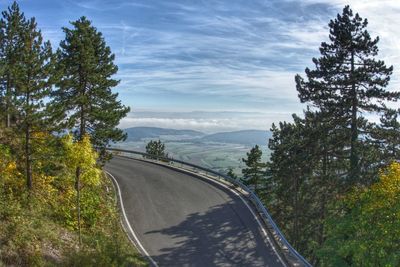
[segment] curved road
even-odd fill
[[[214,182],[152,163],[120,157],[116,157],[107,164],[105,168],[117,181],[119,185],[127,219],[141,244],[153,261],[159,266],[197,266],[201,267],[220,266],[285,266],[267,240],[263,233],[257,220],[243,201],[232,191]]]

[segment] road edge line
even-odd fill
[[[241,200],[250,211],[253,216],[257,222],[261,231],[264,235],[268,242],[271,246],[278,258],[285,267],[287,267],[287,266],[286,262],[282,259],[280,254],[276,249],[263,225],[260,221],[258,217],[255,213],[254,211],[247,202],[238,191],[231,188],[227,185],[215,179],[205,176],[195,173],[194,174],[196,175],[214,182],[224,187],[229,190],[240,198]]]
[[[245,205],[248,208],[255,219],[265,237],[280,261],[285,267],[288,267],[287,262],[283,260],[280,252],[278,252],[273,243],[273,242],[267,232],[269,230],[266,230],[264,225],[260,220],[253,209],[249,204],[243,197],[243,194],[237,190],[231,188],[229,185],[222,182],[217,179],[210,177],[201,174],[184,168],[180,168],[176,166],[168,164],[161,163],[153,161],[146,160],[140,159],[135,159],[137,160],[151,163],[166,167],[172,169],[174,169],[185,172],[194,176],[200,177],[200,179],[206,179],[208,180],[216,183],[238,196]],[[132,159],[132,158],[122,156],[122,157]]]
[[[134,242],[130,237],[128,233],[128,237],[129,239],[135,246],[139,246],[139,248],[145,255],[155,267],[159,267],[158,265],[145,249],[139,240],[128,220],[124,206],[121,193],[120,187],[115,177],[109,172],[105,170],[103,171],[112,179],[115,184],[117,188],[117,194],[119,199],[120,207],[121,208],[124,219],[129,231],[135,240]]]

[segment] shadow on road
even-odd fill
[[[240,216],[240,210],[234,210],[235,205],[233,201],[213,207],[205,213],[192,213],[181,223],[172,227],[160,230],[148,231],[146,235],[158,234],[167,235],[172,242],[169,247],[162,249],[160,255],[152,255],[152,258],[161,266],[271,266],[282,266],[277,257],[266,244],[258,229],[254,229],[254,218],[244,215]]]

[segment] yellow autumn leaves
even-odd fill
[[[81,141],[73,142],[72,136],[69,135],[64,138],[63,142],[65,147],[66,155],[65,153],[66,166],[73,174],[78,166],[82,169],[81,177],[81,181],[83,185],[90,185],[94,186],[100,184],[100,176],[101,172],[99,168],[96,167],[96,161],[98,157],[97,153],[93,149],[88,135],[85,135]]]
[[[371,189],[372,192],[385,198],[386,198],[386,204],[399,204],[400,196],[400,162],[393,162],[391,165],[381,172],[380,177],[380,181],[372,186]]]
[[[35,201],[52,206],[58,215],[58,219],[64,222],[65,225],[72,228],[76,228],[77,224],[76,219],[76,203],[75,172],[77,167],[81,169],[80,182],[80,188],[82,191],[82,224],[93,224],[97,219],[98,192],[101,181],[101,171],[97,164],[98,155],[92,146],[89,136],[85,136],[81,141],[75,141],[70,134],[61,138],[58,146],[48,145],[56,139],[48,134],[38,132],[34,134],[35,159],[33,163],[33,187],[31,192],[35,197]],[[22,197],[26,190],[23,168],[19,166],[24,164],[23,158],[14,158],[10,152],[10,148],[0,144],[0,183],[4,194],[8,194],[11,198],[17,198]],[[47,155],[57,155],[55,158]],[[48,175],[53,172],[55,175]]]
[[[335,237],[328,240],[320,251],[324,266],[400,266],[400,220],[400,163],[394,162],[381,171],[379,180],[368,188],[359,189],[347,195],[339,204],[344,206],[347,214],[338,214],[330,219],[327,226],[330,235]],[[352,258],[352,262],[347,262],[342,259]]]

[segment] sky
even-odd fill
[[[400,0],[223,0],[19,0],[19,4],[27,17],[35,17],[44,36],[55,48],[65,36],[61,28],[70,26],[69,22],[76,20],[81,16],[86,16],[103,35],[115,56],[119,70],[115,78],[122,80],[114,90],[119,93],[119,98],[125,106],[131,106],[131,113],[121,121],[120,127],[149,126],[182,129],[190,129],[212,132],[251,129],[269,130],[272,123],[290,119],[292,113],[301,113],[305,106],[298,101],[294,78],[296,74],[304,76],[304,68],[313,67],[312,58],[318,57],[320,42],[328,40],[328,24],[347,4],[369,22],[368,28],[372,36],[380,36],[378,58],[395,67],[388,90],[395,90],[400,87],[400,28],[398,22],[400,7]],[[12,1],[0,0],[1,10],[5,9]]]

